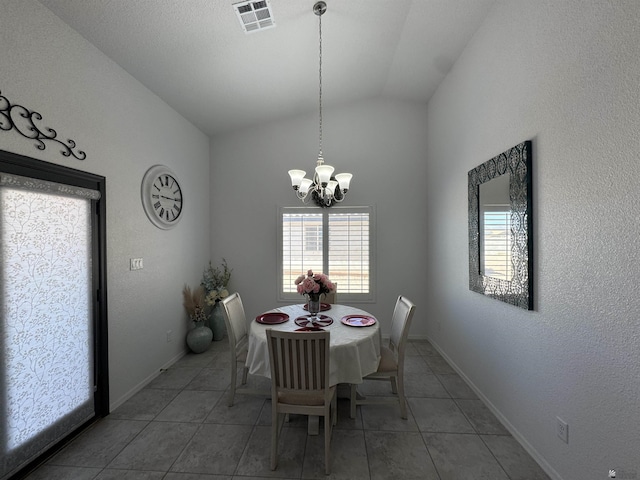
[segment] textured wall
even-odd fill
[[[88,157],[82,162],[62,156],[52,143],[42,152],[15,131],[0,132],[1,149],[105,176],[107,192],[107,254],[110,374],[110,398],[112,405],[120,403],[185,350],[186,319],[182,306],[181,290],[185,282],[197,283],[209,256],[209,139],[37,2],[32,0],[2,0],[0,7],[0,43],[2,54],[0,70],[0,91],[13,102],[42,113],[44,120],[42,124],[56,129],[60,139],[73,138]],[[185,216],[173,231],[162,231],[151,224],[142,209],[140,198],[140,184],[145,171],[151,166],[159,163],[169,166],[183,182],[185,201]],[[133,257],[143,257],[144,270],[129,272],[129,260]],[[173,330],[173,343],[166,342],[166,330]]]
[[[638,148],[640,144],[639,46],[640,42],[640,3],[632,0],[610,1],[499,1],[431,101],[428,110],[427,216],[430,224],[439,226],[428,231],[428,292],[433,314],[428,325],[429,336],[489,403],[555,479],[576,480],[607,478],[609,467],[640,476],[640,312],[638,259],[640,225],[637,219],[640,202]],[[535,311],[527,312],[468,291],[467,204],[467,171],[508,148],[526,139],[533,139],[533,194]],[[564,444],[555,434],[556,415],[569,423],[569,444]]]

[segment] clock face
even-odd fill
[[[182,190],[175,174],[165,166],[157,165],[150,168],[146,173],[143,179],[142,186],[142,201],[146,214],[153,223],[160,228],[164,229],[173,228],[181,217],[183,209],[183,199]]]

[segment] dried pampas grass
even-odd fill
[[[192,319],[198,317],[200,313],[204,310],[204,306],[205,292],[203,287],[201,286],[196,289],[192,292],[189,286],[185,285],[183,289],[183,304],[187,312]]]

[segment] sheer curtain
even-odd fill
[[[94,415],[94,378],[92,272],[92,200],[99,199],[99,192],[82,188],[0,173],[0,263],[2,323],[0,327],[1,364],[0,431],[3,463],[0,467],[0,479],[26,463]]]

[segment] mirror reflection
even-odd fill
[[[513,274],[513,267],[511,243],[511,212],[509,194],[510,175],[506,174],[479,185],[479,223],[480,245],[480,275],[511,281]]]

